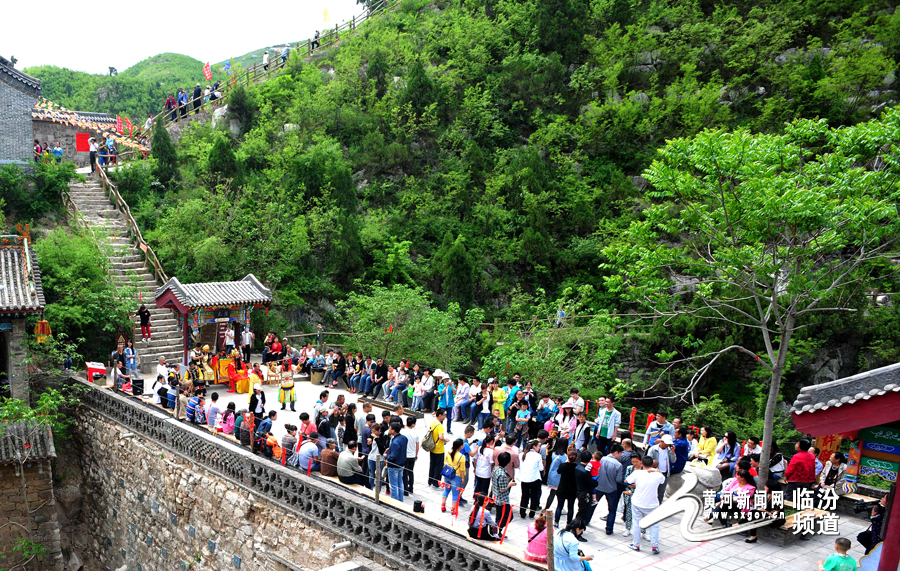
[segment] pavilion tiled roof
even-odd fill
[[[793,404],[791,412],[796,415],[814,412],[866,400],[893,392],[900,392],[900,363],[875,369],[849,377],[821,384],[804,387]]]
[[[24,246],[18,245],[0,246],[0,313],[39,312],[45,307],[45,300],[42,288],[40,272],[36,256],[33,250],[29,248],[30,257],[32,264],[30,273],[28,269]]]
[[[26,461],[42,460],[56,458],[55,446],[50,428],[46,425],[30,424],[22,422],[0,424],[0,463],[18,463]]]
[[[269,304],[272,300],[272,291],[264,286],[253,274],[249,274],[239,281],[183,284],[175,277],[170,278],[165,284],[157,289],[155,297],[160,298],[167,290],[171,290],[179,302],[187,307],[199,307],[250,304]]]
[[[19,85],[30,93],[39,94],[41,90],[41,81],[18,70],[13,67],[12,63],[4,58],[0,57],[0,74],[10,83],[14,85]]]

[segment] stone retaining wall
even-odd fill
[[[310,477],[257,456],[232,443],[174,419],[133,399],[73,378],[91,388],[82,399],[89,409],[79,414],[78,433],[84,449],[82,461],[85,480],[89,483],[87,517],[92,530],[94,554],[110,569],[169,569],[200,557],[200,568],[283,570],[266,556],[269,552],[307,568],[321,568],[361,554],[391,568],[442,571],[511,571],[521,568],[521,563],[406,514],[315,476]],[[351,540],[353,546],[329,559],[326,551],[333,541]]]

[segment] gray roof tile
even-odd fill
[[[892,392],[900,392],[900,363],[898,363],[822,384],[803,387],[793,405],[791,412],[798,415],[854,403],[861,400],[866,400]]]
[[[23,422],[12,423],[0,425],[0,463],[18,463],[23,461],[56,458],[56,453],[51,430],[47,425],[27,424]]]
[[[35,252],[29,248],[32,265],[31,275],[28,274],[24,247],[16,245],[10,246],[0,246],[0,289],[0,313],[29,312],[41,311],[45,307],[45,302],[39,269]]]
[[[0,57],[0,73],[5,74],[11,78],[27,87],[29,91],[39,93],[41,89],[41,81],[18,70],[13,67],[12,63],[4,58]]]
[[[270,289],[264,287],[253,274],[249,274],[239,281],[183,284],[175,277],[169,279],[167,283],[157,289],[155,296],[157,300],[166,290],[171,290],[180,303],[188,307],[197,307],[223,305],[250,304],[267,304],[272,302],[272,293]]]

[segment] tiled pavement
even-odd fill
[[[644,540],[641,553],[629,550],[630,538],[623,537],[624,524],[618,515],[614,535],[606,536],[603,520],[607,512],[605,501],[601,501],[594,515],[593,522],[584,535],[589,541],[581,545],[585,553],[594,556],[594,570],[613,569],[617,571],[660,570],[694,571],[708,569],[719,571],[815,570],[817,561],[833,553],[834,536],[815,536],[807,541],[800,541],[784,549],[761,540],[755,544],[746,544],[740,535],[700,543],[690,542],[682,537],[678,529],[680,518],[674,517],[660,523],[660,555],[651,555],[648,541]],[[454,523],[448,506],[448,513],[439,512],[441,491],[427,486],[428,454],[422,450],[415,468],[414,496],[404,499],[410,505],[414,499],[423,499],[425,507],[425,516],[432,521],[446,525]],[[272,432],[280,439],[286,423],[299,424],[298,416],[300,412],[312,413],[312,407],[324,386],[298,382],[296,386],[297,412],[280,411]],[[841,515],[839,533],[853,542],[852,555],[858,559],[863,553],[856,541],[856,535],[868,526],[864,520]],[[528,520],[520,520],[517,507],[514,518],[508,529],[504,544],[525,549]],[[234,401],[238,410],[247,406],[249,396],[225,393],[224,387],[214,387],[220,395],[220,405],[223,409],[229,401]],[[279,408],[277,386],[264,386],[269,410]],[[416,424],[423,436],[432,420],[430,414]],[[338,394],[345,394],[348,402],[356,402],[356,397],[344,391],[331,390],[331,400]],[[453,434],[462,436],[464,424],[453,422]],[[471,501],[473,481],[471,477],[464,496]],[[468,517],[471,502],[460,510],[460,518]],[[512,501],[515,506],[520,499],[519,490],[512,490]],[[542,491],[542,505],[546,500],[550,489],[545,486]],[[373,410],[380,421],[381,408]]]

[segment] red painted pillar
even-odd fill
[[[186,366],[188,365],[188,359],[189,345],[188,341],[189,337],[188,335],[189,325],[189,314],[185,313],[184,317],[183,332],[184,336],[183,349],[183,365]]]
[[[884,536],[886,539],[883,543],[881,556],[879,562],[878,571],[897,571],[900,560],[900,541],[897,541],[897,535],[900,534],[900,494],[895,483],[892,488],[889,511],[889,519],[886,523],[887,527]]]

